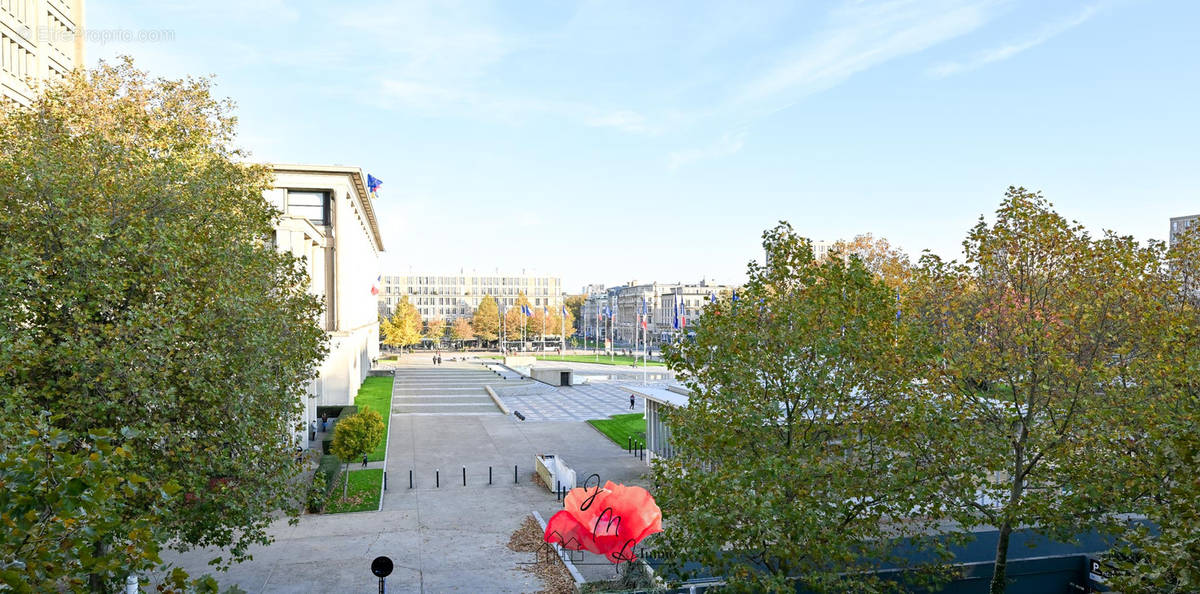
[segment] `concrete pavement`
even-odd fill
[[[532,484],[533,458],[536,453],[556,453],[577,471],[580,481],[595,472],[604,480],[644,485],[646,466],[586,424],[577,422],[523,422],[501,414],[392,414],[387,464],[389,484],[381,511],[302,517],[295,527],[279,521],[269,530],[276,540],[271,546],[251,549],[254,559],[215,576],[223,585],[234,584],[252,593],[355,592],[374,591],[378,580],[369,574],[369,563],[376,555],[388,555],[397,567],[388,581],[389,592],[534,592],[542,587],[535,575],[522,570],[518,563],[532,561],[532,555],[507,550],[508,537],[534,508],[547,517],[559,507],[552,492]],[[396,398],[411,398],[420,386],[439,388],[461,380],[454,365],[397,371]],[[163,555],[198,576],[208,570],[205,562],[215,554],[209,550]],[[583,566],[585,577],[606,578],[614,574],[609,566]],[[434,486],[434,471],[441,471],[441,487]],[[487,466],[493,467],[493,484],[487,485]],[[467,486],[462,486],[462,467],[468,468]],[[518,465],[519,483],[513,483],[513,465]],[[414,488],[408,489],[408,471],[414,475]]]

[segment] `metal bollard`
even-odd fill
[[[561,483],[557,481],[556,482],[556,500],[560,500],[561,498]]]
[[[514,464],[514,483],[519,483],[518,476],[518,466]]]
[[[489,483],[487,484],[491,485],[492,483],[492,468],[493,467],[489,466]]]
[[[439,469],[435,469],[435,488],[440,488],[440,471]]]
[[[388,472],[384,471],[383,476],[383,490],[386,491],[387,489],[387,473]]]
[[[466,484],[466,470],[464,466],[462,469],[462,475],[463,485],[465,488]]]
[[[413,470],[410,469],[409,474],[410,489],[414,488],[413,487]]]
[[[633,447],[632,444],[632,436],[627,436],[627,452],[632,452]]]

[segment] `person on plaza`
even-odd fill
[[[328,413],[323,411],[321,418],[322,421],[321,426],[321,431],[326,433],[328,426]]]
[[[630,410],[634,410],[635,408],[635,397],[632,393],[630,396]]]
[[[365,467],[364,468],[368,466],[368,455],[364,453],[363,455],[362,462],[362,467]]]

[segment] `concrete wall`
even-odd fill
[[[562,367],[540,367],[534,366],[531,370],[530,374],[533,379],[554,386],[570,386],[573,382],[573,373],[570,368]],[[563,374],[566,374],[566,382],[563,381]]]
[[[317,406],[352,404],[359,387],[370,371],[371,361],[379,355],[377,310],[378,296],[372,293],[372,287],[378,288],[380,241],[373,220],[370,198],[364,195],[362,173],[358,168],[285,166],[276,166],[275,189],[267,191],[264,197],[284,213],[276,228],[276,246],[301,260],[310,277],[309,292],[325,303],[324,319],[314,321],[327,330],[329,351],[319,370],[319,378],[310,386],[305,408],[304,426],[315,419]],[[314,225],[307,218],[287,215],[287,189],[324,191],[330,194],[329,225]]]

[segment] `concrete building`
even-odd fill
[[[506,310],[516,304],[519,293],[524,293],[534,309],[545,307],[556,312],[563,302],[561,277],[524,275],[469,275],[461,273],[457,275],[385,275],[382,279],[383,287],[379,299],[379,311],[389,314],[405,295],[415,305],[424,320],[443,319],[449,324],[461,317],[470,318],[484,297],[490,295]]]
[[[689,329],[702,314],[704,308],[715,294],[718,298],[729,295],[734,287],[712,284],[703,280],[699,283],[680,285],[662,295],[660,299],[660,308],[656,310],[653,322],[658,342],[669,342],[679,335],[687,333]],[[679,328],[675,329],[676,311],[679,317]]]
[[[836,245],[837,241],[812,240],[811,244],[814,257],[816,261],[823,261],[828,255],[831,249]]]
[[[689,325],[699,317],[711,294],[721,295],[730,291],[730,287],[723,285],[715,285],[703,280],[696,284],[674,283],[640,283],[632,281],[623,286],[613,287],[588,294],[582,307],[582,316],[586,324],[586,335],[594,340],[598,337],[602,340],[611,333],[615,344],[627,346],[643,340],[638,316],[644,299],[648,314],[646,332],[652,345],[668,342],[684,330],[682,319],[686,316]],[[675,329],[676,303],[680,307],[679,312],[681,328]],[[603,316],[604,312],[612,312],[611,319]]]
[[[265,197],[283,213],[276,227],[274,241],[278,249],[301,259],[311,280],[310,293],[322,300],[325,306],[324,316],[318,322],[328,334],[329,351],[319,370],[319,377],[309,386],[309,397],[305,404],[304,426],[316,418],[316,406],[352,404],[358,389],[379,352],[376,284],[378,280],[378,263],[383,247],[377,221],[361,168],[355,167],[276,164],[274,188],[265,192]]]
[[[626,385],[621,387],[645,401],[646,440],[645,444],[647,455],[646,460],[648,464],[655,458],[670,458],[674,456],[675,450],[671,442],[670,429],[664,419],[664,412],[674,408],[687,408],[691,393],[685,388],[678,386],[657,387],[653,386]]]
[[[65,78],[75,67],[84,65],[84,0],[0,0],[0,107],[5,103],[29,105],[45,85]]]
[[[1200,214],[1196,215],[1173,217],[1170,220],[1170,232],[1169,237],[1171,246],[1177,243],[1179,235],[1186,231],[1195,227],[1200,221]]]

